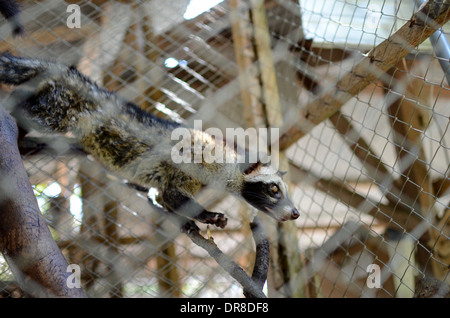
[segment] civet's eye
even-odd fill
[[[270,185],[270,190],[273,195],[277,197],[279,197],[281,195],[279,187],[275,184],[271,184],[273,185]]]

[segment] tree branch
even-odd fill
[[[149,199],[149,204],[152,209],[162,215],[189,237],[193,243],[207,251],[209,255],[215,259],[217,263],[235,279],[240,283],[244,290],[244,296],[252,298],[266,298],[266,296],[262,291],[262,287],[266,279],[269,260],[268,245],[268,241],[258,219],[252,223],[252,229],[257,249],[257,253],[256,257],[253,277],[251,279],[242,268],[221,251],[212,239],[207,239],[200,235],[198,230],[187,229],[185,225],[187,219],[178,215],[169,212],[156,206]]]

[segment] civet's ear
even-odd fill
[[[262,166],[263,166],[267,167],[272,166],[272,162],[271,162],[270,158],[267,153],[263,152],[258,152],[258,161],[262,162]]]
[[[263,167],[270,167],[271,165],[270,159],[267,155],[267,153],[261,152],[248,152],[248,150],[245,154],[245,163],[241,163],[241,171],[246,175],[248,175],[262,168]]]
[[[249,164],[247,163],[245,163],[241,164],[241,171],[246,175],[248,175],[257,170],[262,166],[262,164],[259,160],[258,162]]]
[[[281,177],[282,177],[287,174],[287,171],[278,171],[278,175]]]

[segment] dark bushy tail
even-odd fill
[[[23,35],[24,33],[24,27],[20,19],[20,11],[21,13],[20,7],[16,0],[0,0],[0,13],[8,20],[12,27],[12,32],[14,36]]]
[[[14,56],[8,53],[0,54],[0,83],[3,83],[13,85],[19,85],[28,81],[36,76],[44,70],[43,66],[36,61],[19,57]]]

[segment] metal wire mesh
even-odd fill
[[[11,39],[9,24],[1,22],[1,48],[21,55],[54,59],[73,65],[102,85],[159,116],[190,123],[195,119],[203,119],[203,128],[260,127],[274,121],[284,134],[298,120],[301,110],[328,92],[336,90],[336,83],[353,69],[369,51],[391,37],[419,8],[414,1],[389,0],[243,1],[169,1],[154,0],[125,3],[110,1],[75,1],[81,11],[79,28],[67,27],[72,11],[67,10],[72,1],[22,1],[22,17],[27,33],[24,38]],[[426,274],[449,283],[450,148],[447,69],[440,62],[450,57],[441,55],[431,41],[426,40],[349,100],[338,111],[322,123],[303,127],[307,133],[286,149],[291,195],[301,214],[292,231],[301,264],[287,283],[302,289],[304,297],[413,297],[416,282]],[[60,157],[48,149],[36,153],[23,154],[23,160],[42,211],[59,246],[70,263],[81,266],[82,286],[91,297],[241,297],[243,289],[206,253],[157,215],[148,212],[147,198],[128,188],[88,156],[77,152]],[[225,230],[212,230],[212,235],[220,248],[248,272],[253,264],[254,248],[248,226],[252,212],[245,204],[228,195],[212,205],[213,211],[225,211],[230,220]],[[0,258],[0,295],[20,298],[21,293],[6,263]],[[292,296],[280,289],[276,276],[271,276],[266,287],[269,296]],[[370,264],[379,265],[381,285],[373,287],[368,281]],[[259,22],[257,7],[262,3],[266,24]],[[445,42],[449,36],[445,24],[439,37]],[[266,73],[272,76],[274,86],[267,87]],[[264,35],[271,39],[264,52]],[[54,147],[65,147],[56,141]]]

